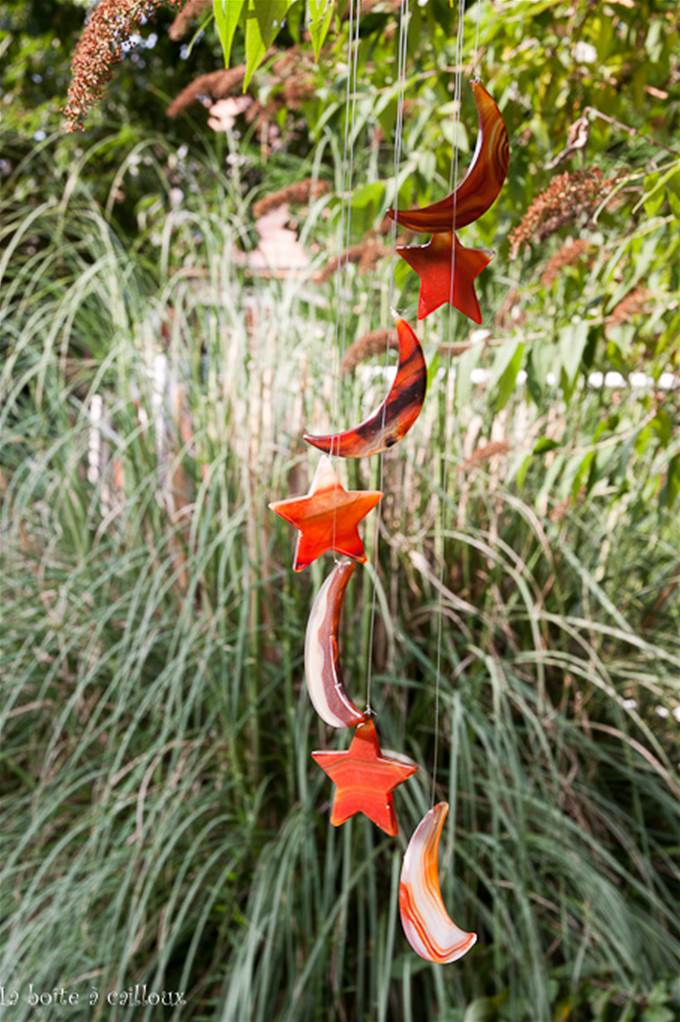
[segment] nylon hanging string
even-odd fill
[[[449,186],[454,194],[451,225],[452,231],[452,248],[450,286],[447,325],[447,363],[444,370],[444,436],[448,436],[448,394],[452,368],[451,361],[451,339],[452,335],[454,283],[456,259],[455,240],[455,228],[457,208],[457,191],[459,179],[459,158],[458,141],[461,118],[461,103],[464,39],[465,0],[459,0],[455,55],[453,148]],[[443,456],[441,485],[442,489],[440,523],[442,542],[440,554],[440,563],[437,605],[437,631],[435,677],[434,741],[431,795],[431,804],[435,805],[439,750],[441,670],[443,634],[443,598],[446,555],[447,502],[449,483],[449,464],[444,450]]]
[[[409,0],[401,0],[398,49],[397,114],[395,130],[394,167],[394,193],[393,208],[398,209],[399,172],[401,160],[403,132],[403,123],[409,14]],[[373,546],[375,578],[372,592],[367,655],[366,698],[366,711],[372,713],[371,699],[373,675],[373,648],[377,602],[377,583],[379,563],[379,551],[380,529],[382,518],[382,501],[376,509]],[[395,291],[394,270],[396,259],[397,221],[395,217],[392,226],[389,304],[392,311]],[[384,451],[378,455],[378,489],[382,491],[384,474]],[[391,332],[388,328],[385,345],[385,361],[389,355],[390,345],[389,341]],[[383,404],[381,426],[384,431],[387,407]]]
[[[335,362],[333,378],[332,407],[332,422],[338,430],[341,355],[346,351],[347,328],[347,316],[340,312],[345,308],[344,296],[348,278],[348,250],[351,238],[351,194],[353,185],[358,53],[359,48],[360,0],[350,0],[347,52],[347,73],[342,168],[342,199],[339,247],[336,269],[336,299],[334,344]],[[332,435],[330,450],[331,457],[336,456],[339,446],[339,433]],[[335,547],[337,531],[337,506],[333,512],[332,533],[332,547]],[[333,550],[335,562],[340,562],[337,552]]]

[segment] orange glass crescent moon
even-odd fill
[[[497,198],[507,175],[510,151],[507,128],[496,103],[481,83],[472,80],[471,84],[478,112],[478,132],[475,151],[467,173],[455,192],[435,203],[421,209],[398,210],[390,209],[386,213],[401,226],[417,233],[436,233],[455,230],[470,224],[478,219],[490,208]]]
[[[444,822],[449,808],[447,802],[439,802],[423,818],[410,839],[403,863],[400,881],[399,896],[400,915],[405,935],[412,949],[427,961],[440,964],[451,963],[462,957],[476,942],[478,935],[461,930],[451,919],[447,913],[442,900],[439,882],[438,867],[439,845]]]
[[[427,384],[427,367],[422,348],[413,330],[405,320],[399,318],[396,322],[399,350],[399,359],[396,375],[387,396],[375,412],[354,429],[335,434],[321,435],[304,434],[304,440],[324,452],[343,457],[364,457],[385,451],[403,438],[418,418],[424,402]]]
[[[347,585],[354,572],[356,565],[354,561],[343,559],[333,569],[317,593],[310,612],[306,631],[304,656],[306,685],[312,702],[317,713],[328,725],[335,728],[354,726],[365,720],[365,714],[357,708],[346,692],[338,652],[338,633],[343,601]]]

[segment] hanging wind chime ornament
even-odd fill
[[[326,551],[334,551],[363,563],[367,560],[358,528],[359,523],[378,503],[384,495],[379,491],[348,491],[344,489],[335,472],[330,458],[324,456],[320,459],[308,494],[270,503],[270,509],[299,529],[292,568],[299,573]]]
[[[340,619],[345,592],[356,566],[355,562],[346,559],[338,562],[316,595],[309,616],[306,633],[304,657],[306,682],[309,695],[316,712],[329,727],[338,728],[355,726],[366,720],[366,714],[358,709],[346,692],[339,657],[339,643],[338,638]]]
[[[392,791],[416,772],[418,765],[407,757],[381,751],[375,724],[371,718],[357,725],[352,741],[347,751],[317,751],[312,753],[312,757],[336,785],[331,821],[334,826],[338,826],[359,812],[363,814],[390,836],[397,836],[398,828]]]
[[[400,878],[399,899],[400,916],[405,934],[412,948],[424,959],[440,964],[448,964],[462,957],[476,942],[477,934],[463,931],[449,917],[442,900],[438,872],[439,845],[443,827],[449,808],[447,802],[440,802],[426,813],[411,838],[405,855]]]
[[[482,321],[481,312],[474,288],[474,281],[493,257],[482,250],[464,247],[457,239],[455,231],[469,225],[484,215],[497,199],[506,177],[509,163],[509,145],[507,129],[497,104],[479,81],[473,80],[471,85],[478,112],[478,134],[472,161],[464,178],[449,196],[425,208],[402,210],[390,209],[387,214],[401,226],[415,232],[433,234],[430,242],[423,246],[397,246],[397,252],[417,272],[421,282],[417,319],[423,319],[447,301],[478,324]]]
[[[402,439],[415,423],[423,407],[427,384],[427,367],[421,345],[413,330],[405,320],[397,319],[396,324],[399,360],[396,374],[388,394],[377,410],[356,428],[341,433],[318,436],[304,433],[304,441],[326,452],[343,457],[363,457],[384,452]]]
[[[358,564],[366,563],[366,553],[357,526],[382,499],[382,491],[348,491],[341,485],[330,457],[357,458],[378,455],[382,479],[382,455],[411,431],[424,405],[428,370],[420,342],[408,322],[397,317],[398,365],[389,392],[375,412],[353,429],[320,435],[305,432],[303,440],[323,452],[307,495],[272,502],[269,507],[298,530],[292,569],[302,571],[324,553],[335,553],[335,564],[313,600],[305,634],[304,663],[307,692],[319,717],[333,729],[355,728],[348,749],[316,751],[311,756],[335,786],[330,821],[334,827],[361,813],[391,837],[399,833],[393,791],[416,772],[417,764],[399,753],[382,750],[368,692],[366,710],[359,709],[346,690],[339,654],[339,633],[344,597]],[[455,233],[483,216],[497,199],[507,174],[509,155],[508,133],[497,105],[480,81],[471,81],[478,114],[478,136],[471,164],[463,180],[443,199],[422,209],[388,210],[388,215],[398,224],[414,232],[433,235],[426,245],[395,245],[395,251],[414,268],[420,277],[419,320],[448,303],[479,324],[482,315],[473,282],[490,261],[491,254],[463,246]],[[399,906],[404,933],[413,950],[428,962],[443,964],[458,960],[475,944],[476,934],[461,930],[449,916],[443,904],[438,875],[439,844],[449,804],[440,801],[425,814],[408,843],[400,879]],[[399,60],[398,146],[403,118],[408,0],[402,0]],[[354,80],[358,45],[359,0],[351,0],[349,46],[354,45]],[[461,7],[458,44],[462,55],[462,17],[465,9]]]

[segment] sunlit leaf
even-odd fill
[[[243,11],[245,0],[213,0],[215,22],[223,52],[225,67],[229,67],[231,51],[234,35]]]
[[[569,384],[572,384],[581,363],[582,356],[585,348],[588,336],[588,323],[582,320],[568,325],[561,330],[559,341],[559,353],[561,366]]]
[[[525,343],[517,342],[514,346],[510,344],[500,349],[492,372],[492,381],[496,386],[496,394],[494,406],[498,412],[507,402],[515,387],[517,376],[522,366],[525,348]]]
[[[315,59],[318,61],[321,49],[329,29],[336,0],[308,0],[307,15],[307,23],[313,47]]]
[[[680,455],[675,455],[670,461],[668,465],[666,480],[662,492],[662,503],[669,508],[672,508],[680,492]]]
[[[248,0],[245,35],[246,47],[246,72],[244,82],[244,89],[248,87],[254,73],[264,59],[268,49],[282,28],[286,14],[297,0]]]

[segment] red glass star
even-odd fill
[[[450,231],[433,235],[429,243],[423,246],[398,246],[397,251],[412,267],[420,277],[421,283],[418,311],[418,320],[423,319],[442,305],[451,301],[451,282],[452,264],[454,277],[452,304],[460,311],[477,323],[482,323],[481,312],[473,282],[493,258],[482,250],[464,247]],[[453,247],[455,243],[455,259]]]
[[[364,547],[357,528],[358,524],[383,497],[382,491],[346,491],[339,481],[329,458],[324,455],[320,460],[308,495],[269,503],[269,508],[299,529],[295,552],[293,567],[295,571],[302,571],[324,552],[331,550],[353,558],[362,563],[366,561]]]
[[[393,753],[382,755],[374,722],[370,719],[358,725],[348,751],[317,751],[312,753],[312,757],[337,786],[331,816],[331,823],[336,827],[360,811],[390,836],[397,836],[398,828],[392,792],[396,786],[403,782],[417,770],[417,765],[406,757],[398,757]]]

